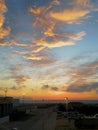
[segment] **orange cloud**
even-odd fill
[[[42,46],[37,46],[29,45],[26,47],[32,50],[28,51],[19,51],[13,52],[13,58],[15,55],[15,57],[19,54],[24,55],[22,56],[26,59],[36,60],[40,60],[43,59],[41,58],[45,56],[42,56],[41,56],[36,53],[38,53],[44,49],[46,47]],[[20,47],[22,47],[21,44],[20,45],[19,43]],[[23,47],[25,47],[24,44]],[[15,43],[15,45],[16,45],[16,44]],[[25,43],[25,45],[26,45],[26,44]]]
[[[75,22],[80,19],[87,15],[89,12],[89,10],[85,10],[71,9],[70,10],[68,9],[66,10],[65,10],[61,12],[56,12],[52,11],[50,12],[50,16],[55,19],[58,20],[69,23],[71,23]]]
[[[27,60],[31,60],[30,64],[31,62],[31,66],[39,68],[37,67],[43,67],[51,65],[56,62],[56,59],[52,56],[47,53],[45,54],[38,54],[32,57],[32,54],[24,56],[25,59]]]
[[[35,60],[39,61],[45,59],[45,56],[44,55],[40,55],[36,54],[32,53],[34,54],[30,54],[29,56],[24,56],[25,59]]]
[[[41,8],[36,8],[30,7],[28,11],[33,14],[36,15],[42,14],[40,13],[42,12],[44,8],[40,7]]]
[[[70,45],[74,45],[76,40],[81,40],[86,33],[83,31],[76,33],[69,33],[65,31],[66,32],[60,32],[59,28],[58,30],[59,25],[59,21],[61,21],[66,24],[67,23],[79,22],[80,19],[85,17],[90,11],[89,9],[86,9],[79,7],[80,3],[80,1],[77,1],[77,3],[78,3],[76,8],[73,6],[75,2],[75,0],[72,4],[72,2],[68,2],[67,4],[72,6],[72,8],[66,9],[63,7],[59,12],[55,12],[54,10],[56,6],[60,7],[62,3],[61,1],[57,0],[53,0],[49,5],[41,7],[31,7],[29,8],[29,12],[33,14],[33,20],[32,25],[35,30],[35,36],[33,40],[33,42],[35,46],[36,49],[37,47],[37,50],[35,50],[35,53],[39,52],[39,51],[44,49],[47,48],[52,48],[66,46]],[[32,52],[34,52],[33,49]],[[61,25],[62,27],[62,24]],[[40,31],[37,31],[38,30]],[[31,60],[31,57],[30,58]]]
[[[60,47],[65,46],[74,45],[74,43],[75,45],[74,40],[81,40],[86,33],[83,31],[75,34],[67,33],[62,34],[63,37],[66,37],[65,41],[64,39],[57,38],[59,37],[57,36],[51,38],[54,38],[50,41],[49,41],[45,39],[44,38],[39,40],[35,41],[37,45],[40,45],[50,48]],[[69,40],[66,40],[67,39]]]
[[[75,44],[71,41],[67,41],[59,40],[60,41],[56,40],[56,39],[51,42],[50,42],[42,39],[38,41],[37,42],[38,45],[42,45],[49,48],[61,47],[64,46],[73,45]]]
[[[11,31],[10,27],[3,28],[3,27],[5,20],[4,14],[7,10],[7,8],[5,4],[5,1],[4,0],[0,0],[0,39],[2,39],[6,36],[9,35],[10,31]]]
[[[53,31],[55,27],[55,23],[51,21],[50,22],[51,27],[50,25],[44,33],[44,35],[49,36],[55,36],[55,33]]]
[[[8,28],[0,28],[0,39],[4,38],[5,36],[9,35],[11,30],[10,27],[6,27]]]
[[[5,20],[5,18],[1,13],[0,15],[0,29],[2,27]]]
[[[32,49],[31,53],[37,53],[45,49],[45,47],[41,45],[39,46],[31,44],[27,46]],[[29,53],[29,52],[28,51],[28,53]]]
[[[15,40],[11,39],[12,40],[5,41],[5,40],[1,42],[0,41],[0,46],[9,46],[13,45],[21,47],[27,47],[29,45],[22,43],[21,43]],[[6,36],[7,32],[9,34],[11,30],[10,27],[8,27],[4,30],[3,28],[2,31],[5,31],[5,33],[4,32],[1,34],[0,35],[2,38],[4,35],[4,33]],[[21,52],[20,51],[20,53],[21,53]]]
[[[5,4],[5,0],[0,0],[0,13],[5,13],[7,10],[7,8]]]
[[[21,43],[17,41],[13,40],[11,40],[11,43],[15,45],[21,47],[25,47],[29,45],[22,43]]]
[[[32,24],[35,29],[37,28],[41,34],[43,34],[45,36],[54,36],[55,35],[54,30],[55,25],[56,23],[50,18],[49,13],[52,8],[53,7],[60,4],[61,3],[57,0],[53,0],[49,5],[45,7],[46,6],[42,7],[37,7],[39,8],[35,7],[34,8],[30,7],[29,9],[29,12],[33,14],[34,16],[33,23]],[[37,36],[38,38],[38,35]]]

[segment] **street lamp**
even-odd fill
[[[22,94],[23,98],[22,96],[23,99],[22,100],[24,105],[25,100],[24,102],[25,98],[25,93]]]
[[[68,97],[65,97],[66,105],[66,112],[68,112]]]

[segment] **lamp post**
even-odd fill
[[[65,97],[66,105],[66,111],[68,114],[68,97]]]

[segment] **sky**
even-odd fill
[[[0,0],[0,96],[5,96],[5,94],[8,96],[19,97],[23,97],[33,99],[64,99],[66,96],[70,99],[98,99],[98,0]]]

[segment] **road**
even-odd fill
[[[0,126],[0,130],[10,130],[15,127],[19,129],[17,130],[55,130],[56,120],[57,113],[55,112],[53,112],[53,107],[49,108],[41,109],[37,110],[37,115],[33,117],[32,117],[29,119],[25,121],[14,122],[10,122],[2,125]]]

